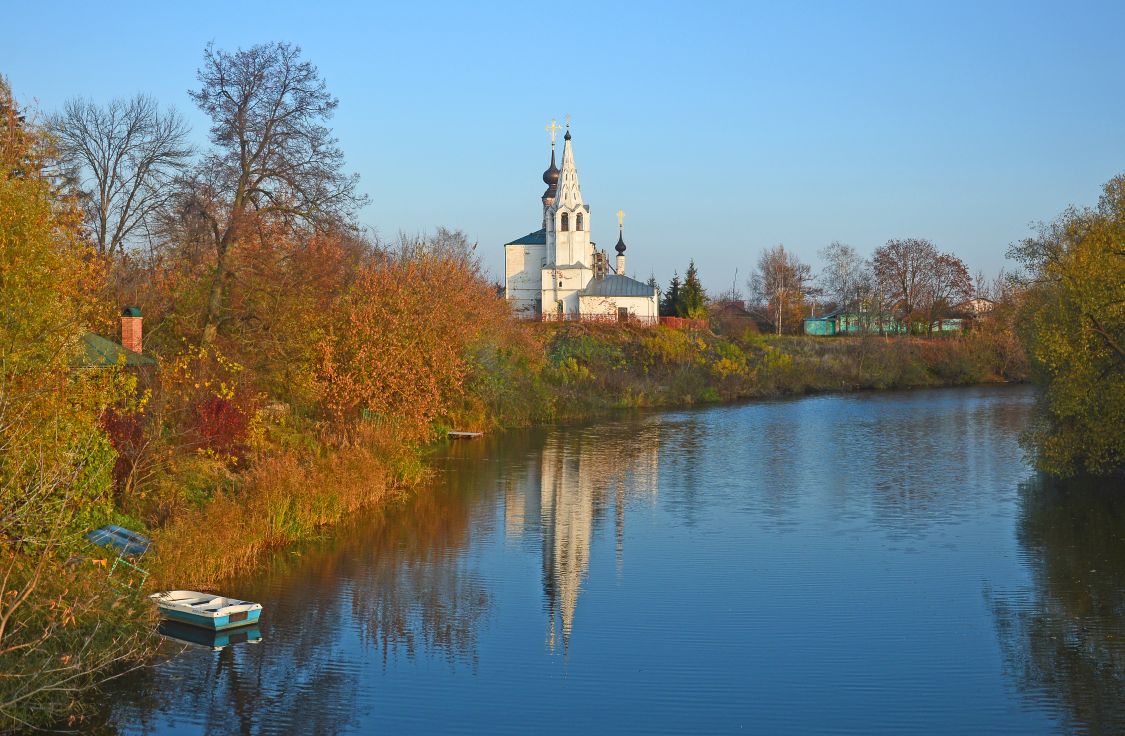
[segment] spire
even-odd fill
[[[617,215],[619,223],[619,238],[615,248],[617,253],[615,270],[618,275],[625,275],[625,257],[624,255],[626,248],[623,238],[623,222],[625,215],[624,210],[618,210]]]
[[[555,154],[555,136],[559,127],[556,120],[552,120],[545,128],[549,134],[551,142],[551,157],[550,166],[544,172],[542,178],[547,187],[541,198],[543,206],[543,219],[544,229],[547,225],[547,212],[555,200],[557,192],[557,186],[559,178],[559,170],[556,165]]]
[[[615,249],[619,256],[625,254],[626,246],[623,240],[623,221],[625,214],[623,210],[619,210],[617,214],[619,222],[619,238],[617,243]]]
[[[559,170],[556,165],[554,146],[552,144],[551,158],[549,167],[544,172],[542,177],[545,184],[547,184],[547,189],[543,195],[544,205],[549,206],[553,201],[555,197],[560,174]]]
[[[561,168],[558,181],[556,203],[569,209],[577,209],[583,205],[578,176],[574,158],[569,126],[564,138]]]

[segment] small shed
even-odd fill
[[[127,367],[150,367],[158,365],[156,360],[149,356],[127,349],[120,344],[94,333],[87,333],[80,338],[81,350],[76,361],[77,368],[103,368],[123,365]]]

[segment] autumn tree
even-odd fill
[[[468,351],[491,325],[508,323],[507,306],[480,272],[480,265],[463,235],[442,231],[433,239],[403,239],[397,248],[374,253],[331,311],[331,331],[318,342],[319,357],[316,375],[325,405],[341,430],[346,432],[350,422],[364,417],[385,423],[410,440],[427,437],[433,420],[447,415],[463,391],[469,368]]]
[[[317,343],[328,333],[335,296],[350,287],[362,262],[374,246],[350,228],[319,229],[292,226],[284,221],[255,217],[252,226],[248,225],[237,249],[230,255],[231,278],[226,290],[226,352],[249,369],[269,396],[309,409],[315,401],[313,382]]]
[[[933,260],[924,280],[924,288],[921,294],[927,314],[927,332],[932,332],[937,321],[956,304],[971,298],[973,294],[973,282],[967,267],[961,259],[949,253],[939,253]]]
[[[1095,209],[1068,209],[1052,223],[1041,227],[1038,234],[1013,247],[1008,254],[1026,268],[1020,324],[1035,380],[1041,387],[1040,424],[1029,435],[1040,468],[1054,475],[1111,474],[1125,467],[1125,351],[1125,174],[1109,180]]]
[[[61,197],[44,165],[55,156],[40,128],[21,117],[7,85],[0,78],[0,729],[41,726],[66,716],[76,694],[106,678],[135,652],[142,638],[122,620],[137,615],[135,596],[109,594],[103,576],[94,576],[88,563],[77,567],[64,564],[81,542],[81,532],[106,521],[112,514],[110,473],[116,458],[98,420],[107,407],[127,398],[128,377],[115,370],[75,371],[80,342],[99,306],[89,297],[100,290],[99,264],[80,235],[80,213],[70,200]]]
[[[254,221],[264,216],[319,229],[331,228],[348,221],[364,200],[356,192],[357,177],[343,173],[343,154],[326,123],[338,105],[315,66],[302,58],[299,47],[277,41],[231,52],[208,46],[198,76],[201,87],[189,93],[200,109],[211,118],[210,138],[213,148],[184,182],[179,205],[183,225],[207,243],[212,259],[203,317],[202,344],[213,343],[220,325],[228,318],[226,290],[233,273],[232,251],[253,234]]]
[[[748,282],[748,286],[758,305],[758,309],[766,314],[774,326],[776,334],[795,331],[802,315],[801,311],[811,284],[811,267],[803,262],[794,254],[786,251],[782,244],[770,249],[764,250]]]
[[[884,335],[893,328],[894,293],[889,285],[878,278],[872,260],[865,260],[856,286],[856,293],[861,328],[864,333],[876,333]]]
[[[846,308],[856,302],[861,281],[863,277],[863,260],[852,246],[836,241],[834,241],[817,253],[823,265],[817,280],[821,294],[835,307]]]
[[[100,255],[118,255],[132,239],[146,230],[156,212],[167,203],[173,191],[172,184],[186,166],[192,151],[187,142],[188,126],[174,108],[163,113],[151,96],[138,95],[129,100],[116,99],[103,106],[77,97],[67,101],[63,110],[49,119],[48,126],[55,139],[62,168],[73,181],[85,213],[85,221]]]
[[[882,290],[891,296],[904,320],[908,323],[918,319],[919,310],[923,307],[928,280],[939,255],[937,249],[930,241],[922,239],[899,239],[889,241],[875,250],[872,260],[875,276]]]

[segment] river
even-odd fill
[[[260,573],[224,587],[227,594],[264,603],[259,631],[218,651],[195,645],[168,656],[107,692],[107,729],[125,734],[408,733],[1125,733],[1125,505],[1104,489],[1062,489],[1036,478],[1016,442],[1035,400],[1027,387],[980,388],[826,396],[642,415],[579,426],[516,432],[453,444],[433,458],[434,483],[394,507],[355,518],[321,540],[277,553]]]

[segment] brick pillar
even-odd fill
[[[122,311],[121,326],[121,345],[132,352],[143,353],[142,332],[142,318],[140,309],[136,307],[127,307]]]

